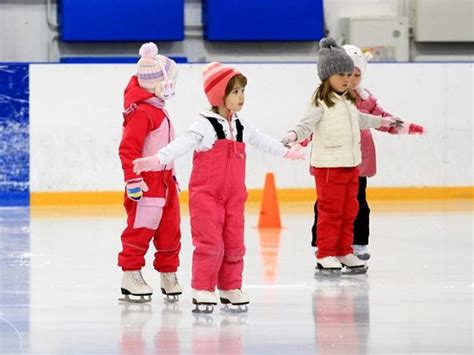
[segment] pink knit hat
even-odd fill
[[[168,80],[175,80],[177,73],[177,66],[175,62],[166,56],[158,55],[158,48],[155,43],[150,42],[142,45],[139,51],[141,57],[137,64],[137,76],[140,87],[154,93],[159,83]]]
[[[211,105],[216,107],[224,105],[224,100],[225,90],[228,83],[233,77],[241,73],[232,67],[226,66],[218,62],[211,62],[203,69],[204,91]]]

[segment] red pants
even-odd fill
[[[170,170],[142,173],[149,189],[138,202],[130,200],[125,193],[124,204],[127,214],[127,226],[121,235],[122,249],[118,257],[118,264],[125,271],[140,270],[145,264],[145,255],[149,247],[150,240],[152,240],[156,250],[154,262],[154,268],[160,272],[175,272],[179,265],[179,254],[181,246],[180,219],[180,214],[177,187]]]
[[[352,253],[353,233],[353,224],[358,211],[358,203],[357,199],[358,187],[358,170],[356,166],[353,168],[315,168],[315,179],[318,198],[317,246],[318,250],[317,257],[321,258],[329,256],[343,256]]]
[[[244,242],[244,208],[247,195],[245,184],[245,144],[224,139],[216,140],[212,149],[208,151],[195,153],[194,157],[192,174],[190,180],[190,198],[189,203],[192,237],[194,246],[191,284],[193,289],[214,291],[216,287],[221,290],[237,289],[241,288],[245,249]]]

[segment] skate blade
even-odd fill
[[[228,305],[230,304],[224,304],[224,305],[221,309],[222,312],[227,313],[236,314],[243,313],[247,313],[248,311],[248,303],[244,303],[246,304],[233,305],[235,304]]]
[[[181,293],[183,292],[178,292],[166,293],[165,289],[163,288],[161,288],[162,293],[165,297],[164,296],[164,301],[168,303],[175,303],[179,301],[179,295],[183,294]]]
[[[210,304],[198,303],[200,304],[195,303],[195,307],[192,311],[192,313],[199,314],[209,314],[213,313],[214,308],[214,304]]]
[[[314,276],[316,279],[319,278],[338,278],[341,274],[341,269],[324,269],[317,267],[315,269]]]
[[[175,303],[179,302],[179,298],[178,295],[165,295],[164,299],[165,303]]]
[[[342,277],[343,276],[352,275],[362,275],[367,273],[368,268],[367,266],[355,267],[351,268],[344,266],[341,272]]]
[[[131,298],[130,295],[126,294],[125,294],[123,298],[119,298],[118,301],[122,303],[133,303],[138,304],[147,303],[151,302],[151,295],[142,295],[140,296],[136,295],[132,295],[140,298]]]

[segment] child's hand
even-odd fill
[[[292,131],[289,131],[281,141],[282,144],[286,146],[289,146],[289,144],[294,142],[297,140],[297,136],[296,132]]]
[[[128,198],[134,201],[139,201],[142,197],[144,192],[148,191],[149,189],[147,185],[143,180],[144,179],[133,179],[135,180],[131,180],[127,181],[126,185],[126,189]]]
[[[401,129],[403,126],[403,121],[397,117],[382,117],[381,120],[381,127],[385,127],[389,128],[393,127],[397,129]]]
[[[397,130],[397,134],[408,134],[410,135],[419,134],[421,135],[426,133],[426,131],[424,127],[413,123],[405,122],[401,128]]]
[[[304,160],[305,158],[305,157],[304,153],[300,151],[302,147],[299,144],[295,144],[292,148],[288,150],[284,157],[285,159],[296,160]]]
[[[135,174],[139,174],[144,171],[157,170],[159,170],[160,162],[157,156],[150,156],[148,157],[135,159],[133,162],[133,170]]]

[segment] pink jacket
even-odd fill
[[[376,175],[376,153],[375,146],[370,129],[363,129],[361,132],[361,145],[362,161],[358,168],[360,176],[370,177]],[[383,117],[392,116],[390,113],[386,112],[377,104],[377,100],[373,94],[366,90],[369,94],[369,96],[366,100],[362,100],[358,95],[356,98],[356,107],[361,112]],[[377,130],[394,134],[398,133],[393,129],[382,127]]]

